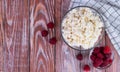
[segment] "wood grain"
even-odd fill
[[[77,52],[78,51],[73,50],[66,45],[61,38],[60,33],[60,23],[62,18],[66,12],[69,7],[70,1],[71,0],[56,0],[55,3],[55,8],[56,6],[55,11],[55,15],[56,19],[55,17],[56,27],[56,36],[59,41],[58,42],[56,46],[56,72],[80,72],[80,69],[79,66],[80,68],[79,63],[80,65],[79,61],[76,60],[75,56]]]
[[[28,1],[30,0],[4,0],[4,8],[5,12],[4,17],[4,28],[3,26],[4,32],[4,51],[5,49],[4,54],[4,72],[29,72],[29,11],[28,13],[29,9],[29,3]]]
[[[4,14],[3,1],[0,0],[0,72],[3,72],[4,61],[3,48],[3,27],[2,29],[3,25],[3,14],[4,16],[3,12]]]
[[[30,72],[54,72],[54,54],[55,56],[54,51],[54,46],[50,45],[49,43],[49,39],[54,36],[54,30],[49,30],[49,35],[46,37],[42,37],[41,35],[41,31],[44,29],[48,30],[46,26],[47,23],[51,21],[55,22],[54,21],[54,14],[53,16],[54,12],[54,0],[31,0],[30,7],[30,33],[31,31],[30,36],[30,48],[31,46],[30,52],[31,50],[30,57]]]

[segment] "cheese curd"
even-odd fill
[[[86,49],[93,47],[95,43],[98,39],[101,33],[103,25],[103,23],[100,19],[99,16],[94,14],[90,8],[83,7],[81,8],[76,8],[72,10],[68,13],[67,14],[63,20],[62,23],[62,35],[64,39],[70,46],[75,47],[79,47],[81,46]]]

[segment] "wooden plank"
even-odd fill
[[[57,32],[56,36],[58,40],[59,38],[59,40],[56,46],[56,72],[80,72],[80,67],[79,69],[80,65],[80,62],[77,60],[76,60],[75,56],[78,52],[70,48],[65,44],[61,38],[60,30],[60,26],[61,20],[64,15],[68,9],[69,8],[70,0],[55,0],[55,16],[56,30],[56,34]]]
[[[5,12],[4,21],[4,28],[3,26],[4,32],[4,51],[5,49],[4,54],[4,72],[29,72],[29,0],[4,0],[4,8]]]
[[[2,29],[3,25],[3,14],[4,16],[3,12],[4,14],[4,9],[3,2],[4,1],[0,0],[0,72],[3,72],[4,61],[3,48],[3,27]]]
[[[46,37],[42,37],[41,34],[41,30],[46,29],[47,31],[47,27],[46,24],[51,21],[55,22],[54,21],[53,19],[54,17],[54,0],[31,0],[30,5],[30,33],[31,31],[30,36],[30,48],[31,46],[30,52],[31,50],[30,55],[30,72],[54,72],[55,67],[54,62],[54,46],[50,45],[49,43],[49,39],[54,36],[54,30],[49,30],[49,35]]]
[[[106,72],[120,72],[119,69],[120,71],[120,57],[115,49],[112,44],[109,38],[108,37],[107,35],[106,38],[107,42],[106,40],[107,44],[107,46],[108,44],[111,48],[114,54],[114,59],[112,64],[108,69],[107,67]]]

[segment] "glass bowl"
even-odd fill
[[[111,55],[109,59],[113,60],[112,61],[112,63],[105,64],[107,65],[105,66],[100,67],[100,66],[94,68],[101,69],[105,69],[109,68],[112,64],[114,60],[114,53],[111,49]],[[93,62],[90,57],[91,57],[92,54],[94,49],[93,48],[90,52],[89,56],[89,60],[93,67],[94,67]],[[104,60],[104,59],[103,58],[103,60]]]
[[[79,51],[83,50],[82,51],[90,50],[99,44],[99,43],[102,39],[103,35],[104,37],[105,32],[105,28],[104,21],[102,16],[98,11],[91,7],[87,6],[77,6],[77,7],[70,9],[64,16],[61,22],[61,27],[60,25],[61,29],[60,27],[61,34],[63,41],[71,48]],[[94,44],[94,46],[86,49],[83,47],[82,46],[78,47],[74,47],[72,46],[68,43],[67,42],[63,36],[62,32],[63,34],[62,29],[62,25],[63,21],[69,13],[71,11],[74,9],[78,9],[76,8],[89,8],[92,12],[93,14],[98,16],[103,24],[102,30],[100,35],[98,39]]]

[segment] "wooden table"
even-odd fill
[[[80,72],[84,71],[82,69],[83,64],[89,64],[88,57],[89,53],[87,51],[84,55],[84,57],[87,59],[80,62],[77,59],[76,61],[75,55],[79,52],[70,48],[65,44],[61,38],[60,33],[60,22],[61,20],[68,8],[70,3],[70,0],[0,0],[0,72]],[[107,35],[106,36],[106,43],[111,47],[115,54],[115,56],[113,64],[109,68],[104,70],[100,70],[96,69],[91,66],[91,72],[120,72],[120,58],[117,53],[110,41]],[[53,21],[55,24],[55,30],[49,30],[50,33],[48,37],[43,38],[41,35],[41,29],[47,29],[46,24],[51,21]],[[57,40],[57,44],[54,46],[49,44],[48,42],[49,38],[54,37],[52,36],[56,36],[58,41]]]

